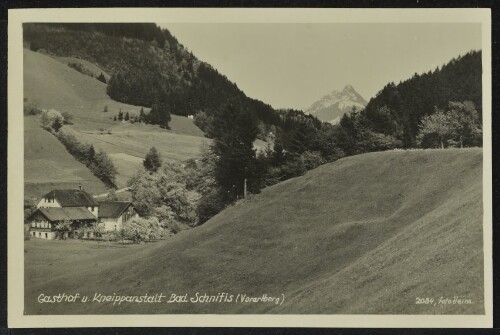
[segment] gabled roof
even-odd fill
[[[99,203],[99,217],[108,218],[116,218],[120,216],[128,207],[132,205],[132,203],[131,202],[121,201],[104,201]]]
[[[41,214],[50,221],[76,220],[96,220],[96,218],[87,208],[83,207],[77,207],[61,208],[55,207],[53,208],[40,208],[35,211],[32,215],[32,217],[39,213]]]
[[[63,207],[87,207],[98,206],[98,204],[91,195],[86,192],[82,190],[74,189],[64,189],[62,190],[53,190],[44,195],[43,198],[52,199],[56,199],[59,204]]]

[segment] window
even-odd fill
[[[48,233],[45,233],[45,238],[48,238]]]
[[[35,238],[36,234],[35,231],[34,233],[33,231],[32,234]]]

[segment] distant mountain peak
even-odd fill
[[[333,123],[337,123],[344,113],[351,111],[353,107],[359,110],[364,108],[368,102],[356,91],[352,85],[348,84],[340,91],[334,90],[317,101],[313,103],[310,107],[306,109],[306,113],[308,113],[315,116],[322,121]]]
[[[343,88],[342,92],[352,92],[354,91],[355,93],[355,89],[349,84],[348,84]]]

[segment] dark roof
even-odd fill
[[[132,203],[131,202],[119,201],[104,201],[99,203],[99,217],[108,218],[116,218],[120,216]]]
[[[53,208],[40,208],[33,213],[32,217],[36,215],[36,213],[40,213],[50,221],[76,220],[92,220],[90,219],[96,220],[96,218],[87,208],[83,207],[77,207],[61,208],[55,207]]]
[[[85,207],[98,206],[98,204],[91,195],[86,192],[82,190],[74,189],[66,189],[62,190],[53,190],[44,195],[43,197],[49,199],[56,199],[62,207]]]

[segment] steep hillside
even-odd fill
[[[304,176],[288,180],[263,190],[261,194],[240,202],[220,213],[202,226],[181,233],[168,240],[138,249],[136,253],[109,262],[117,250],[104,259],[88,252],[77,262],[65,262],[62,267],[54,266],[49,276],[28,275],[25,285],[26,314],[122,313],[287,313],[354,314],[358,313],[421,314],[483,314],[482,194],[482,151],[478,149],[450,149],[441,150],[380,152],[348,157],[310,171]],[[256,296],[285,296],[284,304],[264,303],[229,303],[123,304],[114,306],[110,303],[64,304],[40,304],[35,301],[40,293],[53,294],[76,291],[93,298],[95,292],[106,294],[154,294],[162,292],[169,297],[171,293],[194,295],[223,293]],[[472,300],[471,305],[415,305],[416,297],[451,298],[458,295]],[[32,273],[40,263],[40,245],[29,240],[25,259],[26,273]]]
[[[55,188],[77,188],[80,184],[88,191],[94,193],[104,192],[106,190],[105,185],[90,172],[85,165],[78,162],[69,154],[64,146],[51,134],[40,127],[38,118],[34,117],[24,117],[24,169],[25,191],[25,196],[38,198],[49,190]]]
[[[342,91],[333,91],[323,97],[319,100],[315,102],[307,109],[304,111],[315,116],[322,121],[333,123],[338,123],[343,114],[350,112],[354,107],[357,111],[363,109],[367,103],[365,99],[358,93],[355,90],[351,85],[346,85]]]
[[[64,127],[73,128],[81,142],[93,144],[97,149],[102,149],[109,154],[118,171],[117,180],[117,187],[124,187],[129,177],[135,173],[142,165],[142,160],[152,146],[156,146],[161,153],[163,158],[169,160],[184,160],[190,158],[199,158],[201,147],[210,141],[203,136],[202,131],[194,125],[193,120],[186,117],[173,115],[170,125],[172,130],[165,130],[155,126],[138,123],[133,124],[126,122],[113,121],[113,117],[120,111],[138,115],[141,107],[129,105],[112,100],[106,93],[106,85],[98,80],[75,70],[66,65],[67,59],[56,59],[47,55],[24,49],[24,96],[27,102],[34,104],[40,108],[53,108],[64,112],[68,112],[74,116],[73,125]],[[57,183],[66,180],[64,174],[56,173],[47,178]],[[37,143],[30,139],[32,133],[26,133],[25,139],[27,147]],[[34,161],[29,164],[34,171],[43,169],[42,165],[37,165],[38,161]],[[37,185],[41,190],[36,194],[47,192],[46,185]],[[93,68],[90,63],[82,62],[87,67],[99,72],[99,68]],[[50,159],[52,154],[46,151],[46,156]],[[35,120],[30,120],[30,124],[34,127]],[[105,105],[109,112],[103,112]],[[39,181],[32,181],[32,187]],[[53,136],[47,133],[46,137]]]
[[[102,73],[105,79],[109,80],[110,76],[109,74],[105,72],[105,71],[94,64],[88,61],[81,59],[73,57],[61,57],[53,56],[53,58],[54,58],[65,64],[69,66],[71,66],[75,64],[79,65],[85,72],[92,76],[96,78]]]
[[[172,36],[168,30],[162,29],[153,24],[32,24],[23,24],[24,40],[32,50],[43,50],[56,57],[76,57],[97,65],[112,77],[108,82],[107,93],[115,100],[130,104],[151,107],[158,99],[166,102],[173,114],[186,116],[201,111],[211,115],[229,101],[237,102],[259,117],[263,121],[267,123],[277,119],[274,110],[263,102],[249,98],[233,83],[211,66],[199,60]]]
[[[459,102],[470,101],[474,103],[480,119],[482,115],[482,66],[481,51],[472,51],[462,56],[455,58],[441,67],[423,74],[416,74],[410,78],[397,84],[389,83],[373,98],[368,103],[363,114],[362,121],[374,131],[394,136],[403,141],[406,147],[414,146],[419,124],[423,116],[435,113],[435,108],[446,109],[450,101]]]
[[[113,100],[106,94],[106,85],[94,78],[82,74],[66,65],[67,61],[77,61],[71,58],[56,58],[37,52],[24,49],[24,97],[28,103],[32,103],[41,108],[52,108],[71,113],[75,118],[75,128],[89,130],[116,128],[130,128],[130,124],[124,124],[111,120],[120,110],[131,114],[138,115],[141,107],[125,104]],[[203,132],[193,124],[192,120],[179,116],[173,115],[170,125],[173,132],[203,137]],[[83,64],[90,69],[101,72],[97,66],[82,60]],[[103,112],[105,105],[108,109],[108,113]],[[156,129],[156,127],[150,127],[146,129]],[[144,108],[145,112],[150,109]]]

